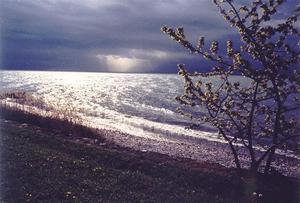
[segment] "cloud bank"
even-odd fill
[[[0,8],[1,43],[0,68],[13,69],[64,70],[97,71],[130,72],[176,72],[176,63],[183,62],[199,69],[200,57],[192,56],[160,32],[160,27],[165,24],[172,26],[184,26],[188,38],[196,40],[200,34],[205,36],[209,39],[220,39],[228,36],[232,36],[233,32],[224,21],[213,4],[211,0],[157,0],[153,1],[139,0],[113,0],[107,1],[99,0],[2,0]]]

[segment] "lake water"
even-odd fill
[[[43,98],[47,103],[51,103],[60,109],[64,109],[68,105],[74,107],[76,113],[82,117],[88,123],[95,127],[116,130],[137,136],[147,137],[154,139],[187,139],[200,137],[214,140],[217,136],[215,130],[207,125],[203,125],[203,129],[200,131],[184,129],[184,127],[190,124],[191,120],[180,115],[175,111],[179,104],[174,98],[183,93],[183,80],[177,74],[129,74],[107,73],[68,72],[34,71],[1,71],[1,85],[2,91],[23,91],[30,92],[35,96]],[[202,110],[197,108],[197,112],[201,114]]]
[[[133,148],[139,150],[153,151],[168,154],[174,156],[180,156],[201,161],[215,162],[228,167],[234,167],[232,156],[227,144],[222,144],[223,140],[218,137],[216,130],[208,125],[204,125],[198,130],[188,130],[184,128],[191,123],[191,120],[182,116],[176,112],[176,108],[180,106],[175,97],[183,93],[183,80],[178,75],[172,74],[128,74],[106,73],[66,72],[20,71],[0,71],[1,81],[1,91],[5,92],[10,91],[23,91],[30,92],[35,96],[42,99],[48,104],[53,104],[56,109],[71,109],[82,118],[85,124],[101,129],[116,130],[120,132],[105,133],[106,138],[113,140],[118,144]],[[286,175],[299,177],[299,163],[300,157],[292,151],[281,151],[277,150],[274,167]],[[249,166],[249,158],[247,151],[239,149],[240,160],[243,166]],[[250,84],[238,75],[231,78],[231,80],[239,80],[243,86]],[[199,114],[205,114],[202,108],[192,108],[193,112]],[[217,141],[217,142],[204,141],[203,139]],[[105,130],[101,132],[111,132]],[[260,153],[260,149],[255,153]],[[213,83],[217,83],[216,79]]]

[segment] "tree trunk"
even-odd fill
[[[267,159],[264,171],[264,173],[268,173],[270,170],[271,163],[273,159],[275,152],[276,148],[273,148],[270,152],[269,156],[268,154],[268,159]]]
[[[241,169],[241,166],[239,160],[238,155],[235,148],[234,149],[234,144],[233,146],[232,142],[229,142],[230,147],[233,155],[234,157],[234,159],[237,169]]]
[[[250,169],[251,172],[256,173],[258,171],[259,165],[257,161],[256,160],[252,160],[251,162]]]

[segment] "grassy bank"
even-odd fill
[[[50,115],[43,115],[26,109],[17,103],[16,102],[14,107],[14,105],[8,105],[4,102],[0,100],[0,118],[15,121],[21,123],[25,123],[38,126],[52,131],[57,131],[65,136],[80,137],[84,137],[94,139],[99,139],[99,141],[104,141],[100,135],[97,129],[90,128],[82,124],[82,121],[75,116],[75,120],[73,117],[74,114],[69,114],[65,111],[54,111],[54,113]],[[1,99],[1,93],[0,96]]]
[[[178,160],[156,153],[145,153],[114,147],[99,147],[89,146],[66,139],[60,132],[5,120],[1,119],[1,146],[2,152],[1,167],[1,196],[3,202],[35,202],[39,201],[48,202],[258,202],[298,202],[298,184],[296,180],[280,176],[275,177],[255,176],[245,174],[239,175],[233,170],[218,167],[206,163],[192,164],[188,161]]]

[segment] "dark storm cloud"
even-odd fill
[[[2,53],[0,62],[2,68],[31,69],[53,69],[95,71],[172,72],[176,71],[176,63],[184,62],[194,67],[193,61],[198,63],[200,59],[193,57],[161,33],[159,29],[164,24],[175,26],[184,26],[187,34],[191,39],[197,39],[197,35],[201,33],[210,39],[217,38],[222,38],[232,33],[223,20],[217,13],[216,9],[211,1],[203,0],[175,0],[171,1],[163,0],[150,1],[142,0],[112,0],[108,1],[96,0],[7,0],[1,0],[1,41]]]

